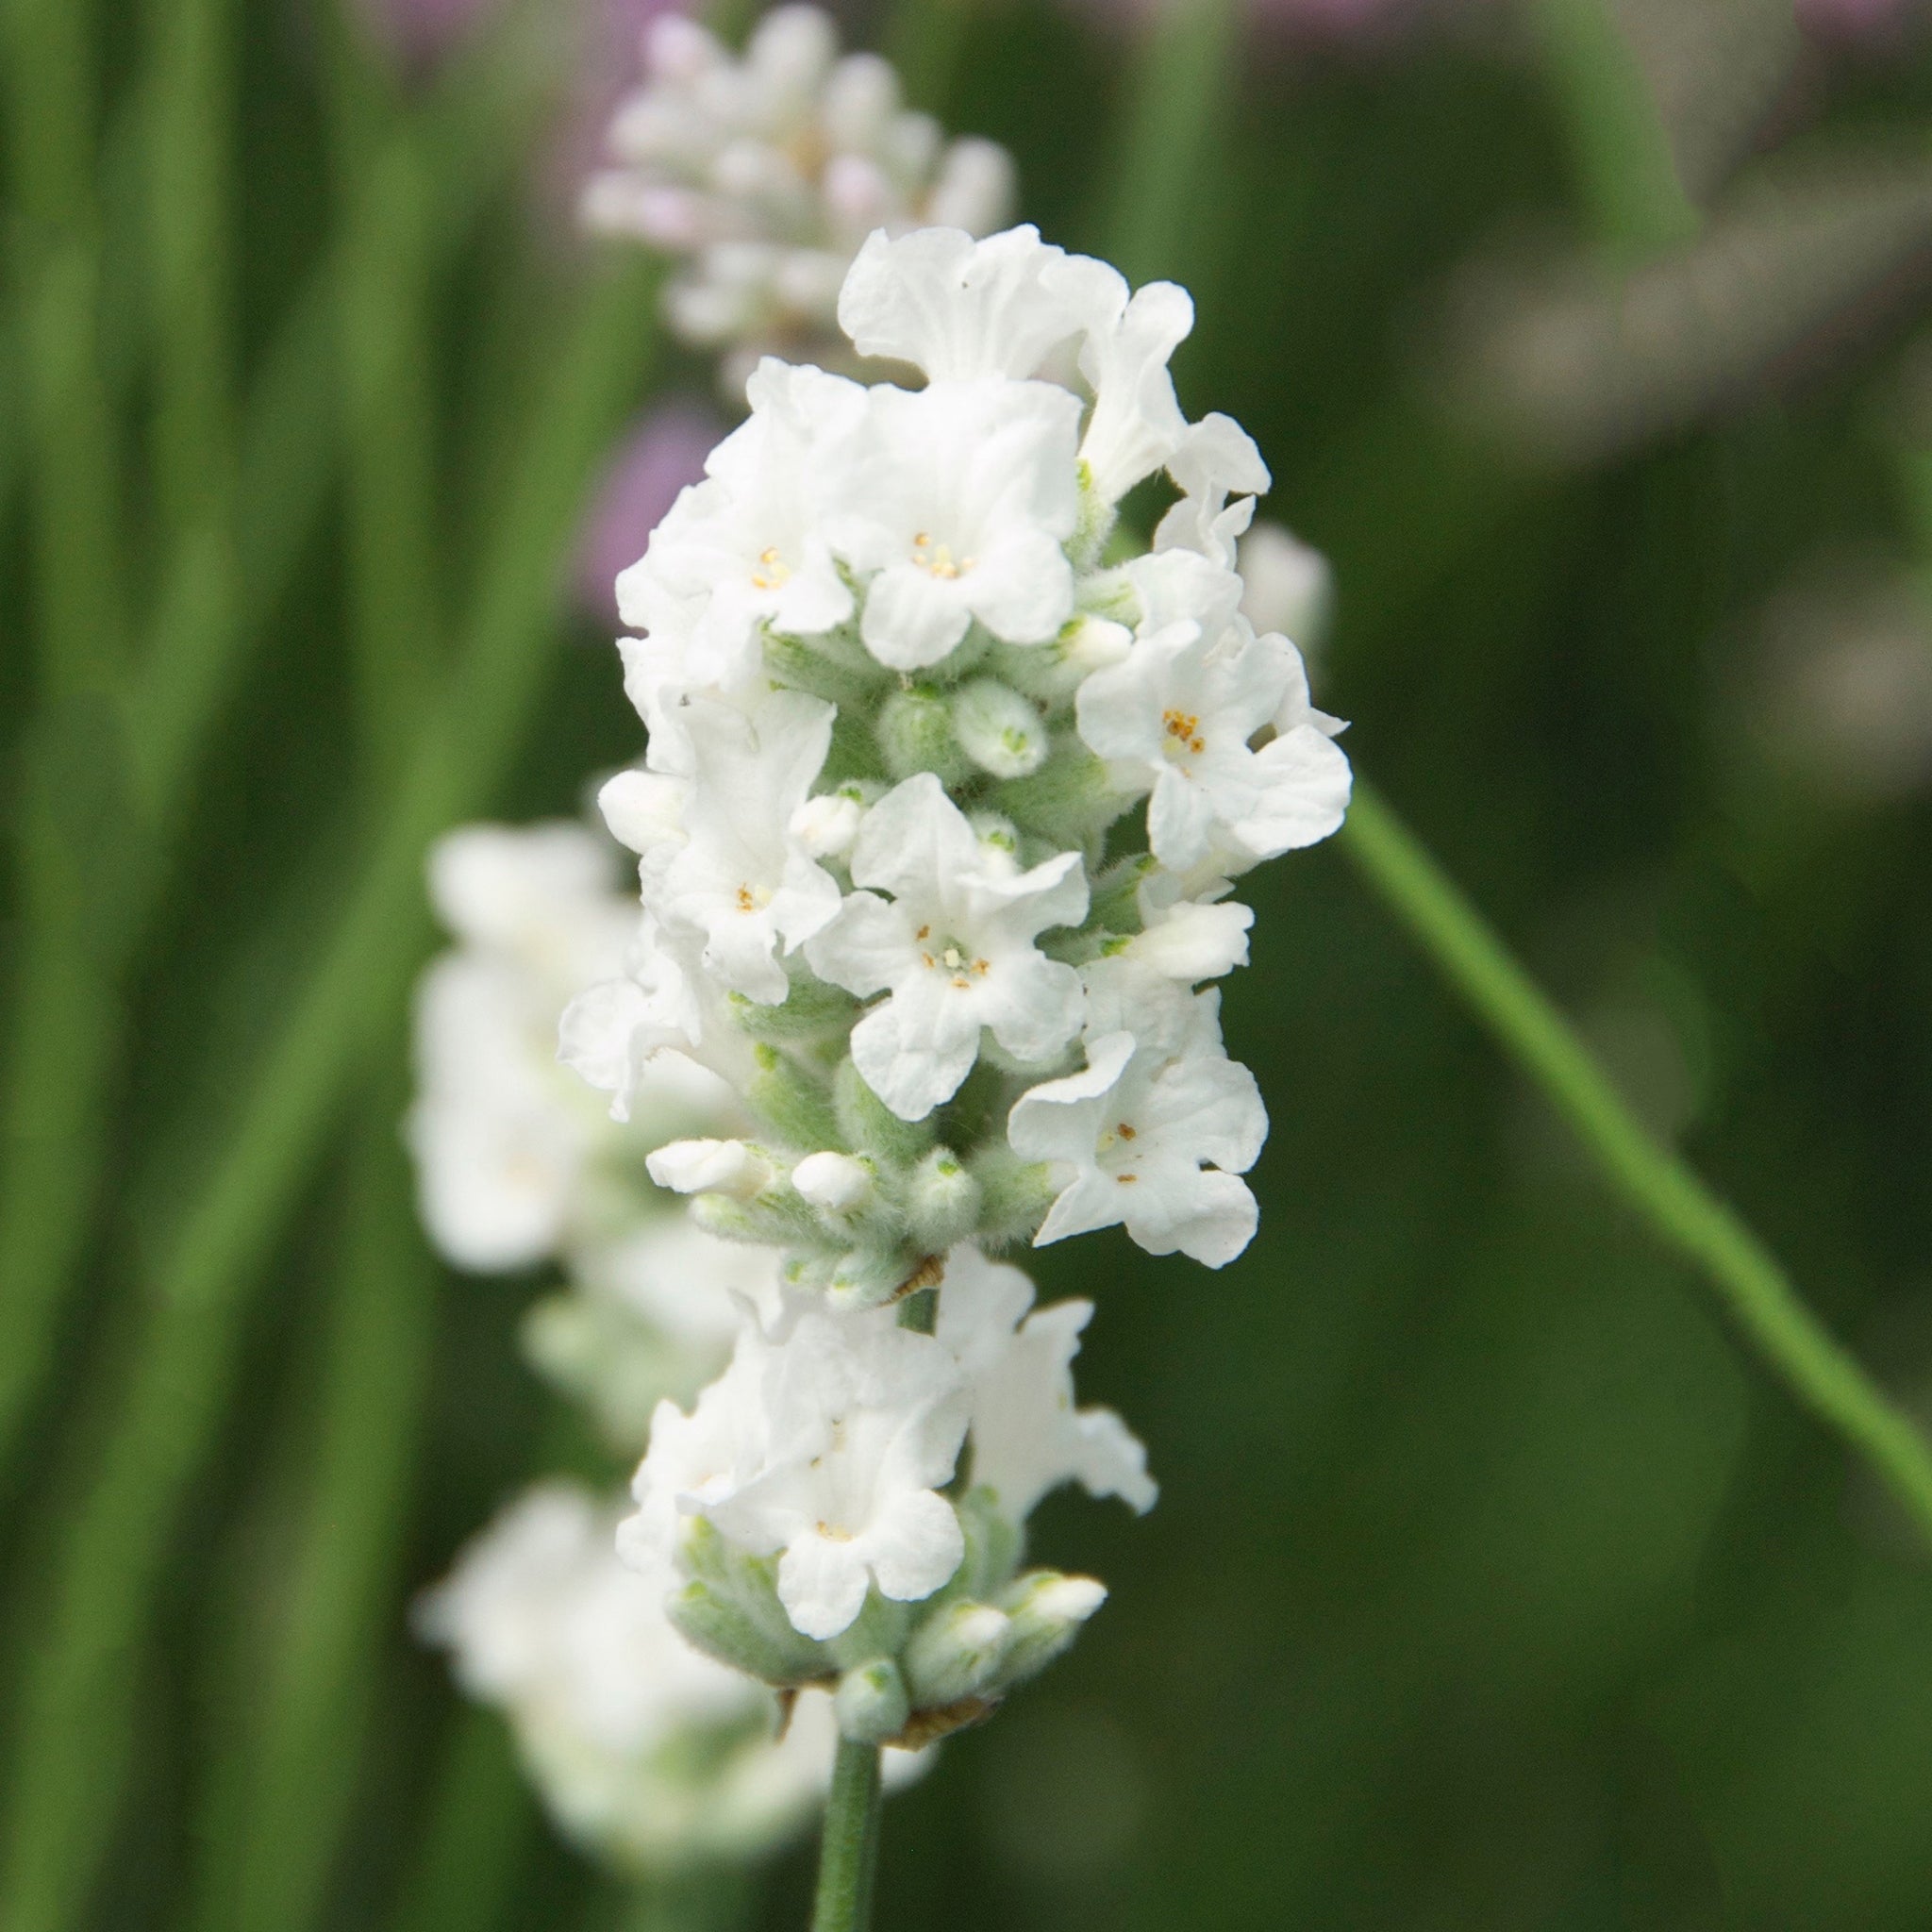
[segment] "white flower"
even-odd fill
[[[518,831],[491,826],[465,827],[441,841],[430,857],[431,891],[440,910],[463,942],[426,969],[416,994],[414,1047],[418,1088],[406,1130],[417,1166],[423,1218],[439,1251],[461,1267],[489,1273],[523,1268],[603,1237],[617,1190],[608,1171],[625,1164],[625,1147],[577,1078],[557,1065],[558,1017],[573,995],[620,967],[637,914],[616,889],[614,854],[605,841],[582,826],[557,824]],[[631,1083],[641,1129],[667,1132],[732,1114],[731,1094],[715,1076],[668,1056]]]
[[[929,773],[904,782],[871,809],[853,850],[852,875],[857,884],[893,893],[890,902],[863,890],[848,897],[837,920],[807,946],[816,973],[863,998],[886,990],[891,996],[866,1015],[852,1033],[852,1056],[868,1085],[900,1118],[918,1121],[955,1093],[977,1058],[982,1027],[1022,1062],[1039,1062],[1060,1051],[1080,1029],[1082,1004],[1077,973],[1041,955],[1034,941],[1041,931],[1081,922],[1089,896],[1080,857],[1067,852],[1024,874],[984,846]]]
[[[882,232],[870,237],[853,262],[839,300],[839,322],[863,356],[910,364],[934,382],[987,377],[1027,378],[1039,372],[1052,350],[1087,327],[1094,307],[1092,284],[1077,273],[1067,275],[1065,251],[1042,242],[1036,228],[1025,225],[981,241],[957,229],[929,227],[894,239]]]
[[[1185,879],[1162,869],[1144,879],[1136,893],[1143,929],[1119,949],[1119,958],[1174,982],[1191,986],[1219,978],[1249,962],[1248,934],[1255,921],[1252,908],[1226,898],[1227,883],[1217,879],[1197,896],[1189,895]]]
[[[1023,1159],[1053,1164],[1059,1192],[1035,1241],[1040,1245],[1118,1224],[1150,1254],[1184,1253],[1210,1267],[1223,1267],[1248,1246],[1258,1218],[1253,1194],[1239,1178],[1257,1159],[1268,1125],[1257,1085],[1247,1069],[1208,1048],[1170,1057],[1138,1045],[1133,1034],[1122,1030],[1091,1041],[1086,1071],[1033,1089],[1015,1105],[1008,1122],[1008,1141]]]
[[[823,1692],[803,1692],[782,1731],[774,1694],[690,1647],[663,1614],[663,1583],[637,1575],[618,1561],[612,1541],[614,1511],[568,1483],[552,1483],[529,1491],[464,1550],[451,1576],[422,1601],[415,1621],[424,1637],[450,1648],[457,1677],[470,1696],[505,1711],[546,1806],[570,1838],[605,1856],[657,1866],[708,1857],[745,1857],[777,1840],[802,1823],[824,1787],[832,1757],[831,1699]],[[888,1775],[901,1782],[917,1760],[892,1752]]]
[[[1258,633],[1277,632],[1290,637],[1306,656],[1316,651],[1326,636],[1334,606],[1334,574],[1325,557],[1279,524],[1257,521],[1241,539],[1238,547],[1238,569],[1245,588],[1241,611]]]
[[[1182,445],[1189,427],[1177,402],[1169,365],[1173,353],[1192,330],[1195,308],[1187,291],[1171,283],[1150,283],[1129,296],[1124,278],[1106,268],[1106,303],[1102,312],[1091,318],[1079,366],[1096,396],[1079,453],[1102,499],[1113,504],[1144,478],[1169,464]]]
[[[1167,513],[1156,532],[1156,551],[1187,546],[1232,570],[1236,562],[1238,541],[1247,530],[1254,515],[1253,496],[1269,489],[1271,476],[1252,439],[1231,418],[1214,412],[1191,425],[1166,467],[1184,495]],[[1230,506],[1230,494],[1241,496]]]
[[[1186,869],[1208,856],[1216,828],[1223,828],[1257,858],[1272,857],[1327,837],[1341,824],[1350,790],[1346,757],[1307,718],[1306,675],[1294,648],[1280,637],[1256,638],[1241,625],[1218,639],[1182,621],[1140,637],[1124,663],[1089,678],[1077,697],[1080,736],[1128,782],[1152,790],[1147,822],[1154,854],[1166,865]],[[1271,724],[1278,734],[1257,753],[1248,741]]]
[[[683,809],[684,843],[645,886],[654,908],[668,925],[704,934],[703,967],[721,986],[766,1005],[785,1000],[790,983],[775,949],[792,951],[837,915],[841,896],[836,884],[796,840],[790,827],[825,760],[835,713],[831,706],[799,692],[779,690],[761,697],[748,713],[715,698],[694,698],[679,714],[678,751],[691,774]]]
[[[644,558],[616,579],[620,613],[626,624],[678,641],[687,680],[732,689],[757,671],[761,626],[791,634],[824,633],[850,617],[853,600],[823,535],[819,498],[823,474],[814,454],[863,413],[866,393],[856,384],[812,368],[795,368],[769,359],[759,365],[746,391],[753,413],[707,459],[707,480],[684,491],[652,534]]]
[[[774,8],[758,25],[741,60],[689,19],[660,15],[646,41],[647,84],[621,106],[608,133],[612,165],[591,181],[582,207],[591,227],[635,236],[686,264],[665,295],[672,325],[689,341],[721,346],[797,343],[821,362],[841,353],[831,327],[838,293],[856,248],[875,228],[896,233],[934,221],[984,232],[1003,219],[1012,194],[1012,164],[1003,150],[984,140],[945,143],[935,122],[903,108],[897,77],[887,63],[869,54],[838,58],[836,29],[816,7]],[[741,353],[725,356],[726,377],[742,370]]]
[[[1147,1474],[1145,1451],[1116,1413],[1103,1408],[1075,1409],[1071,1363],[1093,1309],[1088,1301],[1065,1301],[1033,1312],[1034,1285],[1021,1270],[989,1261],[977,1249],[963,1245],[949,1254],[934,1333],[953,1353],[968,1381],[971,1404],[972,1483],[991,1489],[1008,1519],[1022,1524],[1041,1497],[1066,1481],[1078,1481],[1095,1497],[1121,1496],[1141,1514],[1154,1506],[1158,1489]]]
[[[867,422],[840,452],[835,511],[828,521],[834,546],[856,572],[874,574],[866,592],[860,635],[878,661],[904,672],[934,664],[953,652],[974,619],[1006,641],[1034,643],[1052,638],[1073,611],[1074,580],[1063,547],[1078,517],[1078,400],[1055,385],[979,380],[938,383],[916,393],[883,385],[871,391]]]
[[[779,1554],[777,1594],[795,1628],[808,1637],[827,1640],[848,1627],[874,1584],[887,1598],[916,1602],[941,1587],[958,1568],[965,1545],[956,1514],[939,1490],[953,1474],[967,1420],[963,1379],[949,1352],[931,1338],[899,1328],[890,1309],[864,1316],[804,1315],[781,1343],[747,1332],[726,1375],[705,1391],[691,1417],[661,1407],[634,1491],[640,1508],[619,1536],[627,1561],[650,1563],[677,1547],[674,1512],[704,1515],[730,1542],[755,1555]]]

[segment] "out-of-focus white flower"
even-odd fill
[[[557,1063],[557,1020],[573,994],[621,971],[638,913],[617,888],[615,856],[603,841],[582,826],[561,824],[521,830],[474,825],[450,834],[435,847],[430,865],[431,897],[459,943],[425,971],[416,1002],[417,1096],[408,1122],[425,1222],[440,1251],[458,1265],[484,1273],[521,1269],[600,1240],[631,1210],[641,1156],[587,1100],[582,1083]],[[728,1089],[687,1059],[665,1056],[635,1095],[641,1137],[734,1115]]]
[[[1306,658],[1317,653],[1325,641],[1333,613],[1334,593],[1333,572],[1326,558],[1281,525],[1265,520],[1255,522],[1238,544],[1238,570],[1244,587],[1241,612],[1258,634],[1279,633],[1291,640]]]
[[[1035,1311],[1032,1281],[1019,1269],[991,1262],[975,1249],[961,1247],[949,1256],[935,1332],[958,1363],[970,1389],[971,1481],[992,1491],[1004,1515],[1023,1524],[1041,1497],[1066,1482],[1076,1481],[1097,1497],[1119,1496],[1143,1515],[1158,1498],[1158,1487],[1147,1474],[1145,1450],[1113,1410],[1075,1407],[1072,1364],[1093,1309],[1087,1301],[1065,1301]]]
[[[1013,192],[1011,161],[996,144],[974,139],[947,142],[935,121],[903,108],[897,76],[888,63],[872,55],[839,56],[835,25],[815,7],[786,5],[766,15],[739,58],[696,23],[671,15],[656,22],[645,40],[646,84],[619,106],[608,136],[608,166],[591,179],[582,204],[592,228],[635,237],[683,264],[665,299],[672,325],[691,343],[725,350],[727,388],[768,349],[821,363],[839,359],[843,349],[833,329],[839,293],[855,253],[873,231],[903,232],[931,223],[984,233],[1004,219]]]
[[[862,1019],[851,1036],[854,1063],[875,1093],[904,1120],[918,1121],[954,1094],[978,1057],[982,1028],[1019,1060],[1038,1062],[1061,1050],[1079,1029],[1082,1007],[1077,973],[1041,955],[1036,941],[1044,930],[1077,924],[1087,912],[1087,888],[1078,854],[1065,853],[1023,874],[991,862],[971,826],[929,774],[898,786],[869,812],[853,851],[851,870],[856,885],[879,889],[849,894],[836,921],[809,944],[808,958],[820,975],[863,997],[884,991],[891,996]]]
[[[806,1690],[785,1714],[772,1692],[691,1648],[663,1614],[663,1591],[618,1561],[612,1541],[617,1512],[573,1485],[553,1482],[531,1491],[512,1506],[462,1554],[452,1575],[421,1602],[416,1618],[424,1636],[450,1649],[459,1683],[471,1696],[506,1713],[529,1773],[561,1831],[590,1850],[641,1871],[752,1854],[784,1840],[811,1814],[827,1785],[836,1734],[829,1695]],[[894,1753],[888,1771],[896,1783],[916,1767],[909,1755]]]

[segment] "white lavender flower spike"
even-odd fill
[[[772,1292],[744,1300],[732,1365],[690,1407],[659,1405],[620,1548],[666,1588],[666,1613],[697,1647],[774,1686],[837,1685],[837,1722],[854,1743],[924,1740],[981,1717],[1067,1643],[1106,1595],[1095,1582],[1022,1570],[1027,1519],[1042,1494],[1072,1481],[1143,1510],[1156,1497],[1143,1451],[1117,1415],[1076,1407],[1071,1363],[1092,1310],[1084,1301],[1033,1311],[1031,1282],[988,1251],[1119,1226],[1144,1248],[1222,1268],[1246,1248],[1258,1215],[1247,1183],[1268,1124],[1254,1077],[1224,1052],[1214,979],[1246,961],[1252,916],[1232,883],[1257,863],[1332,834],[1346,809],[1350,770],[1291,641],[1248,621],[1235,551],[1268,474],[1251,440],[1225,416],[1187,422],[1166,367],[1193,313],[1181,290],[1141,289],[1020,228],[981,241],[957,229],[874,235],[858,254],[838,310],[857,355],[914,371],[922,388],[764,363],[748,391],[752,412],[625,575],[626,686],[652,735],[645,767],[605,790],[610,828],[639,855],[640,911],[624,974],[577,1000],[563,1027],[571,1063],[633,1110],[658,1054],[681,1051],[728,1074],[752,1131],[660,1146],[648,1164],[708,1233],[774,1255]],[[1120,525],[1120,499],[1163,468],[1175,495],[1150,545]]]
[[[850,355],[834,327],[837,300],[854,254],[874,230],[902,233],[930,223],[984,234],[1005,219],[1013,192],[1012,162],[997,144],[974,138],[948,142],[931,118],[905,109],[893,68],[869,53],[839,56],[836,26],[819,8],[793,5],[767,13],[739,58],[696,23],[674,13],[656,20],[645,37],[646,83],[620,105],[607,136],[608,165],[591,179],[583,199],[583,217],[592,228],[639,239],[682,264],[665,297],[669,320],[684,341],[721,351],[725,390],[741,386],[761,353],[775,351],[826,365]]]

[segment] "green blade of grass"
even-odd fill
[[[351,1086],[396,1023],[430,935],[421,885],[422,854],[438,832],[485,808],[517,747],[542,684],[560,591],[559,559],[592,469],[636,395],[656,338],[653,275],[637,268],[600,280],[555,358],[485,554],[489,560],[453,690],[422,727],[408,774],[380,804],[341,911],[277,1036],[249,1078],[209,1169],[142,1279],[146,1321],[137,1346],[114,1366],[116,1426],[91,1457],[81,1505],[59,1530],[53,1574],[35,1634],[0,1825],[0,1921],[12,1932],[62,1932],[76,1922],[112,1830],[129,1724],[127,1660],[139,1651],[185,1496],[219,1422],[231,1382],[248,1293]]]
[[[1196,197],[1206,192],[1211,140],[1234,85],[1239,20],[1235,0],[1172,0],[1150,25],[1131,85],[1106,235],[1108,258],[1135,284],[1174,271],[1191,227],[1191,211]]]
[[[392,1077],[378,1084],[350,1179],[345,1241],[322,1373],[322,1411],[285,1605],[266,1669],[250,1697],[245,1729],[210,1766],[209,1802],[191,1924],[204,1932],[295,1932],[317,1922],[355,1796],[375,1714],[376,1660],[400,1620],[402,1533],[411,1497],[440,1275],[417,1233],[409,1177],[394,1126],[404,1106],[399,1039]]]
[[[358,242],[346,234],[286,313],[267,353],[240,430],[237,601],[206,624],[190,566],[175,572],[130,702],[142,725],[144,814],[135,814],[98,753],[119,731],[119,712],[106,696],[69,707],[62,730],[39,733],[30,748],[22,815],[25,882],[20,968],[13,987],[6,1120],[8,1158],[0,1167],[0,1466],[7,1465],[45,1374],[57,1324],[81,1262],[88,1220],[101,1195],[108,1111],[120,1061],[120,982],[169,878],[181,843],[186,795],[253,641],[263,635],[322,511],[341,442],[334,394],[337,275]],[[544,92],[508,53],[458,62],[422,108],[420,142],[431,158],[437,195],[430,237],[445,268],[516,164]],[[114,830],[118,886],[108,893],[71,828],[78,798]]]

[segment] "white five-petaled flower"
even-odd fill
[[[751,418],[711,451],[705,480],[683,492],[652,535],[645,557],[617,578],[619,611],[627,625],[678,644],[689,682],[734,689],[757,672],[762,626],[791,634],[824,633],[851,616],[854,602],[824,536],[820,491],[824,477],[812,452],[856,425],[866,409],[866,392],[857,384],[813,368],[796,368],[767,358],[747,384]]]
[[[1041,643],[1055,635],[1073,610],[1074,577],[1062,547],[1078,519],[1078,399],[1056,385],[984,379],[937,382],[920,392],[882,385],[870,392],[867,419],[840,449],[829,528],[834,548],[855,571],[871,575],[861,620],[862,640],[876,659],[907,672],[937,663],[955,649],[975,619],[996,637],[1017,643]]]
[[[1078,924],[1087,911],[1088,889],[1079,854],[1064,853],[1024,874],[983,845],[933,774],[922,774],[895,788],[868,813],[853,849],[850,872],[862,890],[847,898],[837,919],[808,944],[807,957],[819,975],[864,998],[884,991],[891,995],[859,1021],[852,1036],[852,1057],[867,1084],[901,1119],[919,1120],[954,1095],[978,1058],[982,1027],[1020,1062],[1041,1062],[1060,1052],[1080,1029],[1083,1001],[1077,972],[1045,958],[1035,943],[1041,931]]]
[[[645,1559],[671,1540],[667,1507],[707,1517],[730,1542],[755,1555],[779,1555],[777,1594],[795,1628],[809,1637],[830,1639],[852,1624],[873,1585],[894,1601],[919,1601],[942,1586],[956,1571],[965,1549],[958,1517],[940,1491],[954,1473],[968,1417],[963,1379],[949,1352],[934,1339],[899,1328],[891,1311],[861,1317],[805,1314],[781,1344],[753,1341],[689,1419],[661,1409],[636,1490],[641,1510],[620,1538],[620,1548]]]
[[[935,1334],[953,1353],[967,1379],[971,1402],[972,1483],[993,1491],[1002,1513],[1016,1525],[1024,1523],[1040,1498],[1067,1481],[1077,1481],[1095,1497],[1119,1496],[1142,1514],[1156,1502],[1158,1489],[1147,1473],[1145,1449],[1111,1409],[1075,1407],[1072,1365],[1093,1306],[1080,1299],[1034,1309],[1035,1287],[1021,1270],[989,1261],[977,1249],[961,1245],[948,1256]]]
[[[1085,1071],[1033,1089],[1015,1105],[1008,1123],[1009,1143],[1024,1159],[1050,1164],[1059,1191],[1035,1241],[1038,1246],[1117,1224],[1151,1254],[1181,1253],[1216,1269],[1239,1257],[1253,1237],[1258,1216],[1253,1194],[1240,1178],[1259,1156],[1268,1130],[1265,1111],[1252,1073],[1222,1053],[1210,1008],[1214,995],[1203,995],[1204,1023],[1174,1052],[1138,1041],[1131,1031],[1109,1032],[1090,1041]]]
[[[683,809],[683,841],[654,880],[646,864],[645,894],[665,924],[704,935],[703,967],[724,988],[766,1005],[784,1001],[790,984],[777,949],[792,952],[838,914],[841,896],[836,883],[794,838],[791,823],[825,761],[835,714],[832,706],[801,693],[774,690],[746,711],[715,698],[696,697],[679,711],[674,743],[662,755],[689,772]]]
[[[1081,737],[1124,780],[1152,791],[1148,813],[1149,841],[1158,860],[1178,870],[1193,866],[1208,855],[1218,827],[1256,858],[1269,858],[1328,837],[1341,823],[1349,792],[1348,760],[1308,714],[1306,676],[1294,647],[1281,637],[1256,638],[1240,619],[1220,638],[1185,620],[1140,637],[1124,663],[1091,676],[1078,692],[1077,714]],[[1276,735],[1257,751],[1249,741],[1270,725]],[[1285,713],[1295,721],[1284,731],[1278,723]]]

